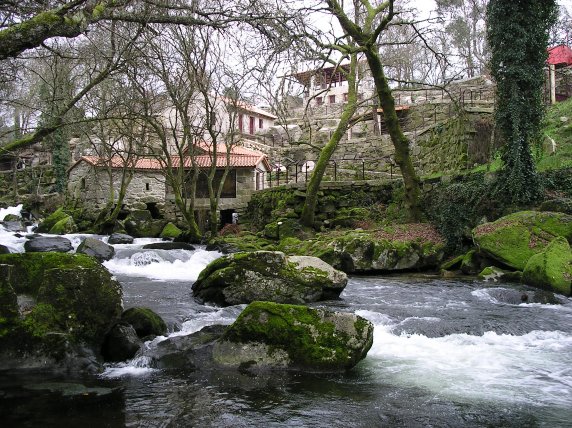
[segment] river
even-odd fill
[[[0,372],[0,423],[2,427],[77,427],[384,427],[571,427],[572,420],[572,300],[559,296],[560,304],[519,303],[519,296],[526,293],[532,297],[534,290],[523,286],[474,280],[457,280],[419,275],[352,277],[340,300],[323,302],[316,306],[357,313],[375,323],[374,344],[367,357],[347,374],[318,374],[273,372],[256,375],[223,370],[212,372],[185,370],[159,370],[148,367],[145,358],[139,357],[128,363],[109,365],[101,375],[64,378],[54,374],[31,372]],[[148,240],[137,240],[135,244],[116,246],[117,256],[105,264],[123,285],[125,307],[149,306],[166,319],[172,335],[188,334],[210,324],[230,324],[245,306],[221,308],[197,304],[191,296],[190,287],[201,269],[220,254],[201,249],[166,253],[155,250],[142,253],[138,248]],[[0,230],[0,241],[19,251],[24,241]],[[82,236],[73,234],[71,238],[77,244]],[[152,348],[160,338],[145,345]],[[85,393],[77,393],[78,388],[85,388]]]

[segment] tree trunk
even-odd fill
[[[399,167],[403,178],[405,193],[405,205],[408,215],[408,220],[412,222],[420,221],[421,216],[421,211],[419,202],[420,188],[420,181],[414,169],[410,154],[409,145],[409,141],[403,132],[400,125],[395,107],[395,102],[393,96],[383,69],[377,46],[373,45],[364,51],[375,83],[376,90],[383,113],[387,128],[395,150],[395,161]]]
[[[312,227],[314,222],[318,191],[329,161],[348,128],[351,119],[356,111],[357,107],[356,75],[357,61],[355,55],[352,55],[349,73],[347,77],[348,83],[348,103],[344,108],[339,124],[327,143],[321,151],[314,170],[312,173],[306,189],[306,196],[300,220],[301,224],[308,227]]]

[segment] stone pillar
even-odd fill
[[[556,103],[556,90],[555,69],[555,65],[550,63],[549,68],[549,80],[550,100],[550,104],[552,105]]]

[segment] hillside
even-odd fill
[[[549,155],[543,155],[538,161],[537,166],[539,170],[543,170],[554,169],[572,166],[572,98],[562,102],[558,103],[548,109],[545,120],[545,124],[543,132],[546,136],[553,140],[555,145],[555,152]],[[548,138],[544,145],[552,144]]]

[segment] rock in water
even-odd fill
[[[102,265],[92,258],[81,254],[40,253],[0,255],[2,270],[0,277],[0,361],[3,368],[18,367],[68,367],[75,362],[77,355],[98,354],[106,333],[118,320],[122,310],[121,286]],[[28,302],[24,306],[19,302]]]
[[[142,344],[135,330],[132,326],[119,323],[112,328],[106,336],[102,349],[102,354],[105,360],[109,362],[120,362],[133,358]]]
[[[108,242],[108,244],[112,245],[119,244],[132,244],[134,240],[135,239],[131,236],[126,234],[114,233],[109,237]]]
[[[94,257],[101,262],[109,260],[114,256],[115,252],[114,248],[98,239],[89,237],[85,238],[78,247],[76,252],[79,253]]]
[[[24,246],[26,253],[41,252],[56,252],[65,253],[74,249],[71,243],[67,238],[61,237],[54,237],[36,236],[31,239],[25,242]]]
[[[529,259],[523,273],[523,282],[529,285],[554,291],[569,296],[571,295],[572,275],[572,252],[566,239],[562,237],[558,237],[551,242],[542,253],[534,255]]]
[[[523,270],[531,256],[543,252],[551,241],[557,236],[561,236],[570,242],[572,238],[572,216],[563,213],[523,211],[503,217],[492,223],[486,223],[477,227],[473,231],[473,238],[476,245],[489,256],[505,265],[518,270]]]
[[[124,311],[121,317],[122,321],[126,322],[134,328],[138,337],[143,338],[150,336],[154,336],[165,335],[167,332],[167,326],[161,317],[149,308],[139,307],[134,307]]]
[[[338,297],[343,290],[347,283],[347,274],[337,271],[318,258],[312,257],[287,257],[283,252],[257,251],[236,253],[221,257],[208,265],[200,274],[198,279],[192,287],[194,296],[203,301],[213,302],[223,306],[249,303],[258,300],[271,301],[279,303],[305,303],[334,298]]]
[[[182,242],[157,242],[155,243],[147,244],[142,247],[144,249],[152,249],[173,250],[183,250],[194,251],[195,247],[188,243]]]
[[[253,302],[240,314],[238,318],[225,332],[213,349],[213,358],[215,362],[227,367],[265,369],[294,369],[308,371],[336,372],[350,369],[366,356],[373,343],[373,325],[365,319],[354,314],[310,308],[305,306],[279,304],[268,302]]]

